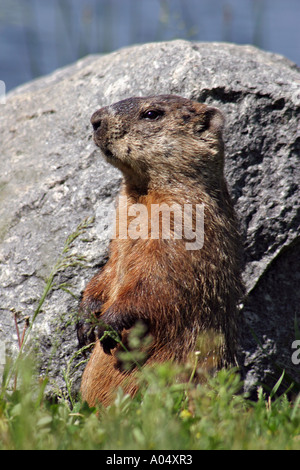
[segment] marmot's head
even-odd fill
[[[93,126],[95,143],[100,147],[108,162],[120,169],[128,180],[142,186],[150,183],[152,187],[170,186],[172,182],[189,179],[199,182],[211,184],[218,183],[223,174],[223,150],[222,131],[224,123],[223,114],[216,108],[212,107],[174,95],[160,95],[148,97],[135,97],[123,100],[112,105],[102,108],[94,113],[90,119]]]

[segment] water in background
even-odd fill
[[[50,72],[61,66],[72,63],[79,58],[92,53],[106,53],[131,44],[180,38],[198,41],[227,41],[239,44],[252,44],[266,50],[282,54],[300,65],[300,0],[0,0],[0,79],[5,82],[7,90],[32,79]]]

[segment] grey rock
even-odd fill
[[[105,163],[91,138],[90,116],[98,108],[128,97],[172,93],[219,107],[225,115],[226,173],[245,240],[245,266],[243,274],[248,294],[241,309],[241,362],[246,391],[254,391],[258,381],[272,386],[283,370],[296,381],[300,382],[300,365],[292,363],[295,323],[300,327],[299,238],[300,73],[298,68],[285,58],[250,47],[219,43],[195,43],[179,40],[170,42],[147,44],[124,49],[108,55],[87,57],[50,75],[21,86],[8,95],[6,105],[1,105],[0,238],[0,342],[10,354],[17,351],[17,336],[11,309],[20,312],[19,323],[22,332],[25,316],[34,314],[44,289],[45,282],[63,248],[65,239],[87,217],[94,217],[94,222],[72,245],[70,253],[85,257],[85,266],[73,266],[59,272],[55,278],[55,288],[50,291],[34,324],[31,337],[36,339],[34,352],[39,356],[42,372],[47,370],[54,388],[64,390],[62,371],[71,364],[73,386],[77,389],[83,366],[75,367],[83,357],[72,357],[78,348],[74,325],[78,301],[68,292],[57,287],[63,283],[78,299],[86,283],[105,261],[110,235],[110,223],[121,178],[120,173]]]

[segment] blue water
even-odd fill
[[[43,75],[90,53],[109,52],[128,45],[146,42],[168,40],[179,38],[201,41],[228,41],[240,44],[253,44],[263,49],[284,55],[300,66],[300,0],[0,0],[0,80],[4,81],[8,90],[33,78]]]

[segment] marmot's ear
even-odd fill
[[[216,132],[222,132],[224,127],[225,121],[224,117],[222,113],[218,108],[212,107],[208,107],[206,111],[206,113],[208,124],[208,128],[213,130]]]
[[[196,123],[195,128],[195,133],[200,134],[204,133],[206,131],[210,130],[216,133],[222,134],[225,121],[223,115],[219,109],[214,107],[207,106],[205,110],[201,114],[201,119]]]

